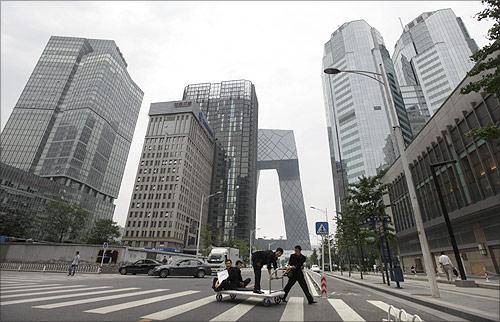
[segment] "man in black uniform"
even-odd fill
[[[267,265],[269,275],[271,275],[271,265],[276,271],[277,265],[276,259],[283,254],[283,249],[278,247],[274,253],[272,250],[264,251],[257,251],[252,254],[252,265],[254,270],[255,280],[254,290],[253,292],[258,294],[262,294],[260,283],[261,277],[261,270],[264,265]]]
[[[289,278],[288,282],[284,289],[285,294],[282,299],[283,302],[286,302],[286,298],[289,292],[295,283],[298,282],[304,293],[310,305],[316,302],[310,293],[305,279],[303,270],[303,266],[306,261],[306,257],[301,254],[301,246],[298,245],[294,247],[295,253],[291,255],[289,261],[287,269],[287,274]]]
[[[241,260],[237,260],[236,263],[236,267],[234,267],[234,269],[236,272],[236,284],[237,284],[239,288],[244,288],[249,284],[251,280],[250,278],[246,278],[244,281],[241,274],[241,268],[243,264]]]

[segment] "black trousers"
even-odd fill
[[[296,282],[298,282],[304,293],[309,303],[310,303],[314,300],[308,289],[307,283],[303,274],[304,273],[296,273],[294,272],[292,276],[293,277],[290,277],[287,284],[284,289],[285,294],[283,298],[286,298],[291,289]]]
[[[259,265],[255,265],[255,264],[253,265],[255,281],[254,286],[254,290],[261,290],[260,282],[261,278],[261,273],[262,267]]]

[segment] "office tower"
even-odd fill
[[[345,193],[346,183],[355,182],[359,176],[371,176],[376,174],[378,168],[384,164],[384,157],[383,149],[387,138],[391,133],[387,103],[383,86],[375,80],[355,73],[342,73],[335,75],[329,75],[322,73],[329,141],[337,209]],[[392,99],[396,108],[399,123],[406,143],[410,142],[412,138],[412,133],[397,80],[395,76],[393,65],[380,33],[363,20],[358,20],[345,23],[331,35],[331,39],[324,45],[323,68],[337,68],[341,70],[360,70],[380,73],[379,64],[383,65],[388,77]]]
[[[257,167],[258,103],[254,85],[249,81],[240,80],[188,85],[184,91],[183,99],[199,102],[217,141],[216,148],[212,193],[222,191],[220,195],[210,198],[209,224],[212,228],[212,235],[215,243],[236,239],[247,240],[250,236],[250,230],[255,229],[257,177]]]
[[[121,240],[132,246],[151,248],[195,248],[200,216],[200,209],[203,195],[204,203],[202,223],[206,225],[208,208],[206,197],[210,194],[214,148],[214,140],[212,132],[205,119],[199,104],[191,101],[168,102],[152,103],[149,112],[150,118],[136,177],[125,229],[125,234]]]
[[[392,58],[407,110],[412,108],[427,120],[439,108],[449,95],[462,80],[473,66],[470,56],[478,50],[476,43],[469,35],[461,19],[455,15],[451,9],[444,9],[435,11],[423,13],[404,27],[404,31],[396,44]]]
[[[113,201],[117,198],[133,134],[143,96],[143,93],[128,75],[126,62],[114,41],[106,40],[53,36],[49,40],[26,85],[1,135],[1,162],[55,181],[80,191],[71,201],[79,204],[86,209],[96,218],[112,218],[115,207]]]

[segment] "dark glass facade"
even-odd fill
[[[209,225],[212,229],[212,234],[215,243],[236,239],[248,240],[251,229],[255,228],[257,178],[257,167],[258,103],[254,85],[249,81],[240,80],[188,85],[184,91],[183,100],[193,100],[201,104],[201,107],[216,138],[216,152],[214,160],[214,173],[212,183],[212,193],[220,191],[224,193],[210,199],[209,211]]]
[[[117,198],[138,114],[142,101],[143,93],[128,75],[126,62],[114,41],[104,40],[53,36],[51,37],[25,87],[1,135],[2,150],[1,161],[13,166],[53,180],[82,192],[72,202],[80,203],[96,217],[112,218],[114,210],[113,200]],[[87,203],[85,195],[90,195],[105,202],[99,203]]]
[[[493,272],[499,272],[498,261],[500,254],[500,244],[498,238],[500,227],[500,175],[498,169],[500,162],[500,139],[488,140],[474,139],[466,135],[472,129],[491,124],[500,124],[500,105],[497,94],[477,94],[461,95],[459,86],[430,120],[407,149],[411,163],[411,170],[431,250],[436,254],[440,251],[452,251],[432,176],[431,164],[453,160],[458,161],[435,169],[446,207],[452,221],[456,238],[468,272],[473,275],[480,275],[484,267]],[[390,183],[389,192],[401,256],[408,259],[406,267],[415,264],[414,259],[419,258],[420,249],[405,179],[398,160],[388,171],[384,178],[385,182]],[[486,254],[479,254],[478,244],[487,249]]]

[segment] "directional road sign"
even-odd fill
[[[319,235],[328,235],[329,233],[329,227],[328,222],[316,222],[316,234]]]

